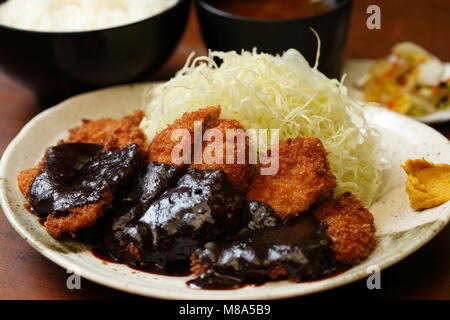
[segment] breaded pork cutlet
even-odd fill
[[[211,135],[205,139],[211,140],[203,144],[203,156],[200,160],[201,163],[194,163],[190,166],[199,170],[223,170],[234,187],[245,194],[248,189],[250,176],[252,169],[247,158],[249,153],[249,141],[248,137],[245,137],[245,130],[237,120],[227,119],[221,119],[213,129],[218,131],[210,131]],[[219,132],[223,139],[222,141],[221,154],[216,155],[215,146],[219,141],[215,141]],[[233,131],[237,135],[242,134],[242,142],[240,145],[233,135],[227,134],[227,130]],[[232,153],[227,162],[227,150],[228,146],[233,146]],[[206,163],[211,161],[217,162],[219,163]],[[208,157],[212,158],[208,162]]]
[[[71,209],[65,212],[60,212],[56,211],[51,213],[46,217],[45,226],[48,233],[54,238],[59,239],[67,234],[76,239],[76,231],[93,226],[105,213],[108,208],[110,208],[113,200],[113,196],[109,191],[105,191],[101,200],[93,204],[88,204],[81,207]]]
[[[61,238],[64,234],[69,234],[75,237],[76,231],[92,226],[106,211],[111,205],[115,194],[134,177],[135,172],[141,167],[144,156],[136,143],[116,151],[104,151],[101,144],[69,143],[58,145],[48,149],[44,158],[39,165],[38,176],[31,178],[38,172],[26,171],[19,176],[19,185],[22,192],[31,205],[32,210],[39,216],[46,218],[45,225],[49,234],[56,238]]]
[[[17,181],[19,190],[26,199],[29,200],[28,194],[32,184],[38,175],[39,176],[43,171],[46,158],[47,150],[43,159],[42,159],[36,167],[30,169],[22,170],[19,174],[17,178]]]
[[[332,190],[336,185],[336,179],[330,170],[327,158],[327,153],[322,143],[319,139],[311,137],[298,137],[280,143],[279,148],[279,169],[277,173],[273,175],[264,175],[258,174],[253,180],[250,186],[250,190],[247,197],[249,201],[255,200],[269,204],[282,219],[286,219],[306,210],[321,196]]]
[[[221,111],[221,107],[208,107],[193,112],[187,113],[157,134],[150,143],[149,150],[149,162],[155,161],[161,163],[183,165],[182,161],[179,162],[172,159],[172,151],[179,145],[183,138],[179,136],[179,139],[172,140],[172,133],[178,129],[184,129],[188,131],[190,135],[190,139],[188,147],[191,148],[194,142],[195,127],[194,122],[201,122],[202,126],[196,130],[200,130],[202,131],[197,133],[201,138],[204,131],[217,125]],[[188,160],[192,160],[192,151],[191,156]]]
[[[143,111],[136,111],[132,114],[117,120],[108,118],[96,120],[83,120],[82,125],[69,130],[69,137],[65,140],[59,141],[58,146],[67,143],[91,143],[101,145],[105,151],[117,151],[133,144],[137,146],[142,154],[146,155],[145,136],[139,125],[144,115]],[[111,204],[113,197],[109,191],[105,190],[101,200],[95,203],[86,205],[71,209],[71,214],[58,212],[51,213],[47,216],[46,223],[46,228],[51,235],[58,238],[65,233],[69,233],[73,235],[75,231],[81,228],[91,226],[104,212],[105,208]],[[43,158],[36,167],[21,171],[17,178],[19,189],[26,199],[30,202],[30,190],[34,181],[44,172],[48,151],[52,148],[48,148]]]
[[[132,144],[137,144],[144,152],[146,148],[145,142],[146,136],[139,126],[144,116],[144,111],[138,110],[133,112],[133,114],[125,116],[117,120],[115,119],[107,118],[96,120],[91,120],[83,119],[81,125],[69,130],[69,137],[63,142],[70,143],[74,142],[87,143],[91,143],[103,145],[106,151],[112,151],[124,148]]]
[[[114,151],[128,146],[132,144],[138,145],[142,152],[146,153],[145,140],[145,133],[138,127],[144,115],[143,111],[137,110],[132,115],[128,115],[118,120],[107,118],[96,120],[92,120],[82,119],[82,125],[69,129],[69,137],[65,140],[58,142],[58,144],[65,143],[90,143],[103,145],[105,151]],[[35,178],[43,172],[43,167],[46,159],[47,149],[43,158],[36,167],[21,171],[18,177],[18,186],[22,194],[26,197]]]
[[[375,229],[374,220],[372,214],[365,208],[363,204],[350,193],[345,193],[338,198],[325,201],[312,210],[314,214],[326,227],[326,232],[333,242],[333,247],[336,259],[342,263],[351,265],[359,263],[366,258],[372,252],[376,245]]]
[[[257,229],[250,230],[245,228],[238,233],[221,240],[205,244],[202,248],[197,249],[191,257],[191,269],[200,279],[209,276],[215,277],[218,281],[236,278],[242,281],[261,282],[270,279],[287,278],[295,282],[314,279],[333,270],[336,265],[331,240],[327,235],[321,222],[311,214],[303,214],[285,223],[277,222],[268,226],[261,226]],[[268,210],[268,214],[278,218],[276,214]],[[265,204],[259,204],[259,208],[265,210]]]

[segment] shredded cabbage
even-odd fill
[[[209,106],[221,105],[223,118],[233,118],[239,120],[246,129],[279,129],[280,140],[301,136],[312,136],[320,139],[329,153],[328,157],[332,171],[336,175],[338,183],[337,194],[349,191],[368,206],[379,196],[383,175],[383,166],[380,160],[378,144],[379,140],[377,132],[367,125],[359,102],[348,97],[345,87],[337,80],[330,80],[315,68],[311,68],[299,51],[291,49],[280,56],[258,53],[256,49],[251,52],[210,52],[208,56],[195,58],[191,55],[184,66],[171,80],[156,87],[151,91],[145,117],[141,125],[150,140],[162,129],[185,113]],[[216,63],[217,59],[222,61],[219,67]]]

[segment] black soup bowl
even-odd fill
[[[139,80],[157,69],[170,57],[177,45],[185,28],[189,12],[190,0],[180,0],[177,4],[159,14],[137,22],[121,26],[99,30],[75,32],[45,32],[22,30],[0,25],[0,69],[36,92],[41,101],[42,106],[47,107],[51,104],[77,93],[97,88]]]
[[[215,7],[215,0],[197,0],[197,9],[203,38],[208,48],[213,50],[226,51],[234,50],[238,51],[242,49],[251,50],[255,47],[261,52],[276,54],[280,54],[290,48],[296,49],[302,53],[311,65],[315,63],[317,51],[317,39],[311,28],[317,32],[320,38],[321,46],[319,64],[319,70],[331,77],[338,77],[340,72],[342,55],[345,48],[352,5],[352,0],[336,0],[335,6],[330,10],[313,16],[291,19],[264,19],[250,18],[229,13]]]

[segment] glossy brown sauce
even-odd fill
[[[153,269],[138,267],[136,266],[126,265],[130,268],[137,271],[154,274],[163,275],[168,275],[176,277],[181,277],[188,276],[192,274],[189,267],[189,261],[179,262],[166,266],[165,272],[158,272]],[[91,253],[98,259],[102,260],[102,262],[107,263],[122,264],[124,263],[114,259],[106,252],[106,250],[100,247],[95,248],[91,249]]]
[[[110,257],[104,249],[100,248],[92,248],[91,251],[92,254],[97,258],[103,261],[104,262],[110,263],[121,264],[119,261],[116,261]]]
[[[27,203],[23,205],[24,209],[30,213],[34,215],[37,215],[32,208],[30,204]]]
[[[40,225],[45,227],[45,223],[46,219],[45,217],[43,218],[38,216],[34,211],[30,204],[27,203],[23,205],[24,209],[30,213],[38,217],[38,221]]]
[[[241,232],[224,241],[213,242],[206,244],[203,249],[196,250],[196,258],[206,270],[196,279],[189,281],[188,285],[193,288],[212,289],[234,289],[246,283],[261,283],[273,278],[273,272],[278,268],[283,267],[282,275],[294,281],[318,279],[333,273],[336,269],[336,264],[332,250],[331,242],[320,223],[315,217],[305,214],[280,226]]]
[[[247,287],[258,287],[263,285],[267,282],[251,283],[245,283],[235,278],[223,276],[218,277],[211,273],[195,279],[187,281],[186,285],[192,289],[213,290],[224,290],[237,289]],[[151,274],[162,275],[168,275],[176,277],[183,277],[193,275],[189,268],[185,263],[179,263],[170,267],[172,268],[164,273],[142,268],[133,267],[128,265],[129,268],[134,270]],[[91,253],[105,264],[109,263],[124,264],[115,260],[102,248],[92,248]],[[316,279],[311,279],[303,282],[311,282],[324,280],[338,275],[345,272],[348,268],[341,266],[328,274]]]
[[[268,274],[276,265],[282,263],[288,272],[289,278],[302,280],[302,282],[327,278],[335,275],[341,272],[332,257],[332,251],[329,241],[320,224],[316,219],[308,215],[304,215],[292,222],[285,224],[276,219],[276,215],[268,205],[254,201],[249,203],[245,211],[246,216],[244,229],[233,236],[220,237],[214,246],[207,245],[202,249],[198,249],[199,257],[211,267],[196,278],[186,282],[187,286],[194,289],[221,290],[242,288],[248,286],[255,286],[262,285],[269,280]],[[164,264],[164,268],[159,270],[152,267],[152,264],[143,264],[138,261],[126,261],[127,266],[134,270],[153,274],[175,276],[187,276],[192,275],[189,259]],[[91,250],[92,254],[106,263],[124,263],[123,257],[111,254],[111,247],[105,248],[101,246]],[[220,258],[220,263],[211,257],[222,256],[224,252],[227,259]],[[254,258],[243,258],[244,251]],[[308,258],[312,264],[303,260],[303,256]],[[246,278],[250,275],[250,279]]]
[[[290,19],[308,17],[323,13],[331,10],[337,6],[337,0],[217,0],[211,2],[216,8],[236,15],[259,19]]]
[[[140,151],[138,146],[134,144],[120,150],[112,152],[103,152],[102,145],[81,143],[66,143],[50,148],[47,153],[47,159],[44,166],[44,171],[32,183],[29,193],[29,198],[33,211],[40,216],[44,217],[55,211],[63,213],[71,209],[100,201],[104,196],[105,190],[115,193],[122,185],[132,177],[140,159]]]
[[[122,202],[123,207],[113,213],[111,222],[105,224],[102,246],[109,256],[136,269],[164,274],[181,275],[189,274],[190,267],[189,258],[193,252],[203,244],[240,228],[245,201],[244,196],[237,192],[228,180],[224,171],[201,171],[189,168],[180,178],[171,166],[154,163],[150,163],[145,172],[136,179],[131,191],[125,198],[129,204]]]
[[[264,281],[257,283],[245,283],[237,281],[237,279],[227,278],[222,275],[218,277],[211,273],[203,275],[202,276],[186,282],[187,286],[192,289],[211,290],[227,290],[240,289],[246,287],[259,287],[274,281]],[[315,279],[302,280],[302,281],[298,283],[308,283],[325,280],[339,275],[347,271],[350,267],[343,266],[339,266],[333,271],[319,278]]]

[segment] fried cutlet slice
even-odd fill
[[[248,162],[246,157],[249,153],[249,139],[245,135],[245,130],[237,120],[227,119],[219,120],[218,125],[211,129],[216,132],[210,131],[209,137],[204,137],[211,141],[203,143],[203,158],[193,160],[201,160],[200,163],[194,163],[190,166],[199,170],[223,170],[234,187],[238,190],[245,193],[248,189],[250,176],[252,170],[252,166]],[[227,130],[232,130],[236,135],[241,134],[243,143],[239,144],[233,135],[227,134]],[[217,148],[221,150],[221,154],[216,154],[216,150],[215,146],[219,141],[215,141],[215,138],[219,139],[218,134],[222,136],[221,146]],[[233,146],[233,153],[229,158],[227,164],[227,146]],[[205,163],[213,160],[219,163]],[[207,161],[209,157],[213,158]]]
[[[186,129],[190,135],[190,141],[186,141],[191,149],[194,142],[194,136],[196,128],[194,124],[194,122],[201,122],[201,128],[197,128],[197,130],[203,130],[200,132],[196,132],[202,137],[204,131],[217,125],[221,111],[221,107],[207,107],[193,112],[187,113],[157,134],[150,143],[149,150],[149,162],[154,161],[161,163],[183,165],[182,161],[179,162],[172,159],[172,152],[176,146],[182,142],[182,138],[172,140],[172,133],[178,129]],[[188,159],[191,160],[192,156]]]
[[[79,143],[62,143],[54,147],[48,148],[44,157],[36,168],[22,171],[18,178],[19,188],[31,205],[33,212],[42,217],[46,218],[45,225],[49,234],[57,239],[66,234],[71,234],[74,238],[77,230],[92,226],[106,211],[112,205],[113,197],[133,176],[136,170],[140,167],[144,156],[138,145],[133,144],[116,151],[103,151],[103,145]]]
[[[28,198],[30,188],[32,184],[38,175],[39,176],[43,171],[43,163],[40,163],[39,165],[34,168],[23,170],[18,174],[17,181],[19,190],[26,199],[29,200],[29,196]]]
[[[131,115],[125,116],[118,120],[109,118],[94,120],[82,119],[82,125],[69,129],[69,137],[65,140],[58,141],[58,144],[65,143],[90,143],[103,145],[105,151],[112,151],[124,148],[132,144],[137,144],[142,152],[146,152],[145,142],[146,138],[144,132],[138,127],[144,116],[144,111],[138,110]],[[26,199],[28,199],[28,195],[31,185],[35,178],[43,172],[43,166],[45,162],[46,156],[45,156],[36,167],[24,170],[20,172],[17,179],[19,189]]]
[[[69,130],[69,137],[64,142],[69,143],[74,142],[87,143],[91,143],[103,145],[106,151],[112,151],[124,148],[132,144],[137,144],[144,152],[146,148],[145,142],[146,137],[143,131],[139,127],[140,123],[144,117],[144,113],[141,109],[133,112],[133,114],[125,116],[117,120],[115,119],[107,118],[96,120],[92,120],[82,119],[82,125]]]
[[[105,190],[101,200],[97,203],[85,205],[81,207],[71,209],[67,212],[60,212],[56,211],[49,214],[45,221],[45,226],[48,233],[53,237],[57,239],[61,238],[66,234],[68,234],[74,238],[76,237],[76,231],[93,226],[97,221],[97,220],[103,216],[108,208],[110,208],[113,200],[113,196],[109,190]]]
[[[331,240],[327,235],[321,222],[311,214],[303,214],[285,223],[281,223],[275,226],[264,227],[252,230],[244,229],[238,233],[227,238],[213,242],[207,243],[201,248],[197,249],[191,257],[191,269],[198,277],[215,276],[218,282],[225,280],[222,276],[238,278],[242,281],[259,282],[269,279],[277,279],[281,277],[286,277],[293,281],[300,281],[317,278],[333,270],[335,266],[335,260]]]
[[[336,179],[330,170],[327,158],[327,153],[322,143],[319,139],[311,137],[299,137],[279,143],[279,168],[277,173],[273,175],[256,175],[251,184],[247,199],[251,201],[255,200],[269,204],[282,219],[286,219],[306,210],[321,196],[332,190],[336,185]]]
[[[375,229],[374,220],[372,214],[364,207],[363,203],[356,199],[350,192],[342,194],[339,198],[327,200],[312,210],[314,214],[326,227],[326,232],[333,242],[333,247],[336,259],[340,262],[346,264],[355,264],[359,263],[367,257],[372,252],[376,245]]]
[[[59,141],[57,145],[65,143],[90,143],[102,145],[105,151],[117,151],[133,144],[138,146],[141,153],[146,154],[145,137],[144,132],[138,127],[145,114],[141,111],[135,111],[132,115],[128,115],[117,120],[108,118],[96,120],[82,120],[83,124],[69,130],[69,136],[66,140]],[[74,235],[75,231],[79,229],[91,226],[104,212],[111,204],[113,197],[109,190],[104,190],[104,196],[101,200],[93,204],[89,204],[71,209],[70,212],[53,212],[48,215],[46,221],[46,226],[47,230],[53,237],[58,238],[67,233]],[[46,150],[45,155],[38,165],[33,168],[21,171],[17,179],[19,190],[28,201],[30,201],[30,190],[33,183],[44,171],[48,150]]]

